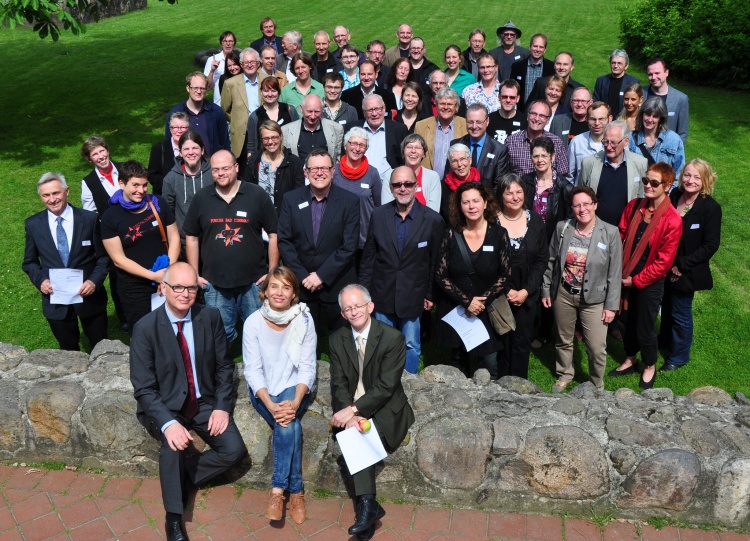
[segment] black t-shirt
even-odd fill
[[[582,121],[577,121],[573,118],[571,118],[571,125],[569,134],[569,138],[572,140],[575,136],[585,132],[589,131],[588,123],[586,120]]]
[[[215,185],[208,186],[197,192],[191,203],[183,225],[186,235],[199,237],[201,270],[201,275],[214,286],[221,288],[243,287],[255,282],[268,271],[267,250],[262,238],[262,230],[269,234],[275,234],[277,230],[277,214],[269,196],[260,186],[246,182],[240,182],[239,190],[232,201],[228,203],[216,193]]]
[[[598,204],[596,214],[599,218],[608,223],[617,227],[624,209],[628,202],[628,189],[627,164],[623,162],[616,170],[605,163],[603,166],[597,190]]]
[[[528,125],[526,117],[517,111],[515,116],[509,119],[503,118],[497,110],[489,115],[489,124],[487,132],[489,136],[504,144],[507,137],[512,134],[522,130],[526,129]]]
[[[617,117],[620,111],[620,92],[622,88],[622,78],[615,78],[610,74],[610,80],[609,93],[607,97],[607,102],[610,107],[613,117]]]
[[[139,213],[130,212],[116,204],[109,207],[102,217],[101,228],[102,239],[120,238],[125,256],[146,269],[151,269],[159,255],[167,255],[167,250],[163,243],[158,222],[155,218],[153,211],[147,206],[145,210]],[[165,229],[175,223],[175,218],[165,201],[158,197],[150,195],[158,201],[160,219]],[[140,281],[148,281],[134,276],[118,268],[118,275],[126,279],[134,279]]]

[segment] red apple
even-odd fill
[[[358,421],[360,429],[364,433],[368,432],[371,428],[371,422],[367,419],[363,418]]]

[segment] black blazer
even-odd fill
[[[148,428],[152,422],[158,431],[180,411],[187,397],[188,387],[184,363],[173,329],[166,312],[166,306],[162,306],[146,315],[134,325],[130,348],[130,377],[134,390],[134,396],[138,403],[137,414],[139,421]],[[228,351],[226,336],[219,312],[216,308],[194,304],[191,313],[194,341],[196,371],[201,399],[212,405],[214,409],[232,412],[234,391],[233,384],[235,365]]]
[[[285,149],[282,161],[277,168],[274,187],[273,203],[278,215],[280,214],[284,195],[290,191],[305,185],[305,180],[303,168],[304,164],[300,158],[291,153],[291,149]],[[261,159],[262,152],[258,152],[249,158],[247,168],[245,172],[245,180],[254,184],[258,185],[258,170]]]
[[[363,417],[375,419],[379,432],[391,449],[396,449],[404,439],[415,418],[402,385],[401,376],[404,370],[406,356],[405,341],[403,336],[398,330],[372,318],[365,352],[362,379],[366,393],[354,402],[353,398],[359,379],[358,357],[351,327],[347,325],[338,329],[329,337],[332,408],[336,412],[354,403]]]
[[[83,279],[92,281],[96,286],[95,292],[87,297],[83,297],[83,302],[72,305],[80,318],[87,318],[106,310],[108,297],[103,283],[108,273],[110,260],[102,244],[97,214],[71,205],[73,212],[73,235],[69,242],[70,253],[67,268],[83,270]],[[30,217],[25,221],[26,239],[22,268],[37,288],[49,278],[49,268],[65,268],[63,264],[51,233],[48,220],[48,211],[45,210]],[[50,305],[50,295],[42,294],[43,315],[50,320],[63,320],[67,314],[68,305]]]
[[[389,314],[394,314],[400,318],[415,318],[421,316],[424,306],[423,299],[434,301],[433,290],[434,279],[444,227],[444,222],[438,213],[415,200],[413,208],[409,232],[401,254],[397,248],[397,235],[394,215],[397,203],[393,201],[373,210],[360,266],[360,283],[369,290],[378,311]]]
[[[301,300],[321,300],[327,302],[336,302],[338,294],[343,287],[357,281],[354,259],[354,255],[359,245],[359,230],[360,226],[359,213],[360,202],[358,197],[345,189],[331,185],[325,211],[318,235],[317,244],[313,244],[312,217],[310,204],[311,192],[308,186],[299,188],[287,193],[283,200],[277,231],[279,251],[284,264],[292,269],[300,282],[314,271],[323,282],[324,288],[312,293],[302,287],[300,294]]]
[[[547,214],[545,222],[547,234],[547,242],[549,242],[554,232],[556,226],[558,222],[573,217],[569,195],[573,187],[562,175],[558,175],[557,179],[552,188],[548,197],[547,206]],[[525,196],[525,206],[530,209],[533,208],[534,199],[536,192],[536,173],[532,172],[522,176],[521,179],[523,184]]]
[[[341,95],[341,100],[354,107],[357,112],[359,120],[365,118],[362,108],[362,105],[364,97],[360,86],[359,85],[346,90]],[[391,91],[379,87],[375,87],[374,93],[382,97],[386,107],[386,117],[391,118],[392,111],[397,110],[397,106],[395,97]]]
[[[390,166],[394,169],[399,166],[404,165],[403,157],[401,151],[401,144],[404,138],[408,135],[408,131],[405,125],[399,122],[392,121],[385,117],[385,131],[386,159]],[[359,120],[353,126],[364,127],[366,120]],[[349,126],[348,131],[352,126]]]
[[[518,290],[527,289],[528,296],[524,304],[529,307],[534,307],[539,297],[543,277],[547,267],[549,256],[549,245],[545,225],[541,217],[536,213],[531,211],[526,233],[518,250],[510,249],[510,256],[511,274],[509,279],[510,289]]]
[[[557,114],[568,112],[572,110],[570,103],[573,93],[575,89],[583,86],[582,84],[570,78],[566,87],[565,93],[562,97],[556,113]],[[533,88],[528,100],[529,103],[533,101],[540,100],[545,101],[546,97],[545,93],[546,85],[551,76],[543,76],[536,80]]]
[[[528,57],[524,57],[524,58],[513,63],[511,67],[510,77],[509,78],[517,81],[521,87],[520,100],[517,107],[518,111],[525,111],[526,105],[526,100],[524,100]],[[547,77],[555,74],[553,62],[543,57],[542,72],[542,77]]]
[[[603,101],[607,104],[610,89],[610,85],[612,81],[611,74],[607,74],[597,78],[594,89],[593,96],[593,101]],[[621,81],[620,85],[619,104],[617,110],[612,110],[611,113],[615,119],[623,107],[624,88],[628,85],[634,83],[640,83],[639,79],[626,73],[620,80]]]
[[[175,164],[175,159],[171,140],[165,139],[160,142],[153,145],[150,152],[148,167],[148,180],[152,187],[150,191],[157,195],[162,195],[163,178],[171,171]]]
[[[502,176],[510,172],[509,165],[509,154],[506,146],[493,138],[488,134],[478,160],[478,164],[472,164],[479,172],[487,187],[493,195]],[[450,144],[463,143],[471,150],[471,138],[468,134],[461,138],[452,140]],[[447,159],[446,161],[445,172],[451,170]]]
[[[699,196],[690,210],[682,218],[683,230],[674,264],[682,274],[681,278],[671,285],[675,290],[687,293],[702,290],[712,289],[713,283],[709,262],[720,246],[722,211],[720,205],[710,196],[703,197]],[[675,188],[670,194],[671,203],[676,207],[683,191]]]
[[[261,36],[261,37],[251,42],[250,47],[256,50],[260,55],[261,50],[264,45],[265,36]],[[274,36],[274,46],[278,55],[283,52],[282,45],[282,37],[278,36]]]

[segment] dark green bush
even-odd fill
[[[623,46],[634,60],[643,61],[656,56],[664,57],[669,64],[671,75],[699,84],[720,86],[729,89],[750,90],[750,0],[632,0],[620,8],[620,35]]]

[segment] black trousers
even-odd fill
[[[633,357],[640,351],[643,364],[650,367],[656,364],[658,353],[658,342],[655,324],[664,290],[664,278],[641,290],[631,286],[628,296],[628,307],[625,324],[624,347],[626,356]]]
[[[319,299],[304,300],[308,307],[315,326],[316,333],[318,337],[327,336],[340,327],[344,325],[345,321],[341,314],[340,308],[337,301],[331,302],[323,301]],[[318,356],[322,351],[322,346],[323,340],[318,339]],[[323,317],[327,325],[327,333],[322,329]]]
[[[151,312],[151,295],[156,292],[156,287],[144,280],[128,280],[120,277],[117,288],[122,308],[124,312],[125,319],[131,330],[131,332],[136,322],[146,315]]]
[[[115,308],[116,315],[120,323],[125,323],[126,321],[125,313],[118,292],[118,282],[117,271],[113,263],[109,272],[109,278],[110,292]]]
[[[198,413],[191,422],[176,414],[176,417],[186,429],[193,429],[210,447],[209,451],[188,455],[186,451],[172,451],[160,427],[156,427],[150,418],[145,418],[148,430],[152,436],[159,436],[161,443],[159,462],[159,471],[163,502],[166,512],[180,514],[184,512],[183,495],[187,492],[188,482],[196,487],[223,473],[236,464],[247,454],[246,446],[231,416],[227,429],[221,434],[212,437],[207,430],[208,421],[213,410],[212,405],[200,400]]]
[[[534,323],[536,311],[536,302],[531,306],[524,304],[518,307],[511,305],[511,309],[516,322],[516,330],[509,332],[505,335],[504,349],[498,353],[498,361],[499,377],[510,375],[528,379],[528,369],[530,352],[534,331]]]
[[[74,308],[69,305],[65,318],[61,320],[54,320],[48,319],[49,326],[58,343],[61,350],[76,351],[80,351],[80,334],[78,324],[78,317]],[[108,337],[107,330],[107,315],[106,309],[98,314],[85,318],[80,319],[83,330],[90,343],[92,348],[99,342]]]

